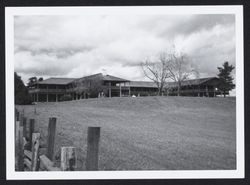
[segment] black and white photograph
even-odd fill
[[[7,160],[7,179],[70,179],[169,178],[244,178],[244,100],[243,67],[243,27],[242,6],[186,6],[174,7],[141,6],[133,7],[14,7],[6,8],[6,79],[10,83],[6,83],[6,120],[10,123],[6,126]]]

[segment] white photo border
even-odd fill
[[[6,72],[6,176],[7,180],[19,180],[48,179],[58,180],[65,179],[205,179],[215,178],[213,179],[241,178],[245,178],[244,133],[244,73],[243,42],[243,6],[239,5],[228,5],[224,6],[131,6],[117,6],[113,7],[109,6],[97,7],[91,6],[93,7],[5,7],[5,38],[6,48],[5,52],[6,56],[5,68]],[[235,14],[236,44],[236,116],[236,170],[175,170],[123,171],[96,171],[52,172],[21,172],[15,171],[15,160],[14,121],[14,39],[14,16],[27,15],[91,15],[94,14],[124,15],[128,14],[141,15],[172,14]]]

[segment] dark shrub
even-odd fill
[[[20,105],[25,105],[30,104],[32,103],[32,99],[29,93],[28,92],[28,88],[26,87],[21,79],[21,77],[17,75],[16,71],[14,74],[15,91],[15,104]]]

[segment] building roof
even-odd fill
[[[153,88],[157,88],[157,86],[154,82],[150,81],[131,81],[113,76],[109,75],[104,75],[101,73],[97,73],[99,74],[96,74],[84,77],[82,78],[89,78],[97,76],[101,79],[105,81],[124,82],[130,82],[130,87],[138,87]],[[42,84],[61,85],[66,85],[78,79],[79,78],[50,78],[42,81],[38,81],[37,84]],[[216,77],[210,77],[208,78],[203,78],[188,80],[182,82],[181,84],[182,86],[193,85],[199,85],[210,82],[211,81],[218,81],[220,80]],[[171,88],[172,87],[177,87],[177,82],[167,82],[166,86]]]
[[[124,79],[109,75],[103,75],[103,80],[105,81],[109,81],[122,82],[129,82],[129,80]]]
[[[66,85],[74,81],[76,78],[50,78],[42,81],[38,81],[37,84],[45,84],[60,85]]]
[[[153,88],[157,88],[157,86],[154,82],[144,81],[130,81],[130,87],[144,87]]]
[[[195,85],[200,85],[206,83],[211,81],[209,80],[214,80],[219,81],[219,79],[215,77],[210,77],[208,78],[204,78],[188,80],[182,82],[181,84],[182,86]],[[157,86],[154,82],[146,81],[130,81],[130,87],[144,87],[153,88],[157,88]],[[166,87],[177,87],[177,82],[167,82],[166,85]]]
[[[85,76],[81,78],[79,78],[79,80],[82,79],[88,79],[99,78],[97,79],[105,81],[118,82],[129,82],[129,80],[124,79],[110,75],[104,75],[101,73],[96,73],[98,74],[88,75],[90,76]]]
[[[211,80],[215,80],[219,81],[220,80],[216,77],[210,77],[206,78],[203,78],[188,80],[182,82],[181,84],[182,86],[195,85],[199,85],[209,82]],[[177,86],[177,82],[168,82],[167,85],[169,87],[175,87]]]

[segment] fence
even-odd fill
[[[35,128],[35,119],[28,119],[24,115],[24,113],[21,113],[15,109],[15,154],[17,165],[17,170],[20,171],[75,171],[77,166],[77,156],[76,147],[68,146],[70,147],[61,147],[61,154],[60,167],[56,167],[54,161],[54,151],[56,132],[56,126],[57,120],[55,117],[49,118],[48,127],[47,143],[44,145],[41,144],[41,134],[37,132],[34,132]],[[88,127],[87,146],[86,169],[91,171],[98,170],[98,155],[100,135],[100,127]],[[46,148],[46,153],[42,154],[39,152],[41,148]]]

